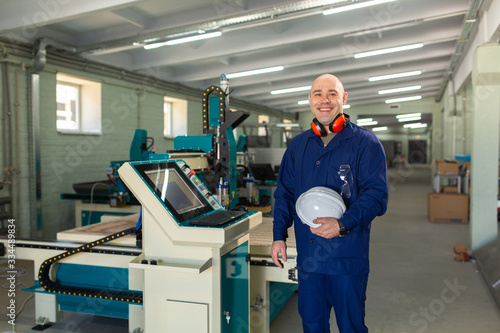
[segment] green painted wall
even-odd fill
[[[106,170],[111,160],[125,160],[129,158],[129,150],[135,129],[139,127],[148,130],[148,135],[155,139],[156,152],[161,153],[174,148],[173,139],[163,137],[163,97],[169,96],[188,100],[188,135],[202,135],[201,91],[199,99],[174,92],[161,90],[126,82],[119,79],[96,75],[52,65],[48,65],[40,75],[40,136],[42,191],[42,217],[43,231],[40,238],[53,239],[58,231],[75,227],[74,201],[60,199],[61,193],[73,193],[73,184],[107,179]],[[56,72],[60,72],[90,80],[102,82],[102,135],[88,135],[62,134],[56,131]],[[19,104],[17,110],[19,118],[19,124],[13,135],[13,145],[17,142],[17,132],[19,136],[19,152],[14,152],[14,165],[19,171],[12,177],[14,202],[13,212],[19,237],[29,238],[32,221],[30,215],[30,184],[32,185],[28,150],[31,125],[28,121],[28,95],[27,86],[29,75],[16,64],[9,64],[9,82],[12,106],[17,93]],[[247,121],[256,122],[258,114],[252,110],[241,110],[252,113]],[[0,165],[3,165],[3,155],[4,145],[0,143]],[[0,191],[0,197],[9,195],[7,187]],[[28,59],[16,58],[27,66],[32,62]],[[282,121],[276,117],[270,115],[270,122]],[[273,143],[279,147],[279,141],[273,138]],[[21,186],[20,192],[16,189],[18,182]],[[16,93],[16,73],[18,89]],[[0,90],[0,102],[3,97]],[[20,163],[16,162],[19,154]]]

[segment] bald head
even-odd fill
[[[333,87],[335,87],[338,89],[338,93],[342,95],[343,95],[345,90],[344,89],[342,82],[335,76],[331,74],[323,74],[316,78],[313,82],[310,93],[312,93],[317,85],[321,83],[329,84]]]

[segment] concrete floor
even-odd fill
[[[366,309],[366,323],[371,333],[424,333],[459,332],[490,333],[500,331],[500,311],[488,290],[481,275],[473,262],[455,262],[453,255],[453,246],[460,243],[470,247],[469,224],[434,224],[427,221],[427,193],[431,191],[431,180],[430,169],[424,165],[400,170],[390,169],[390,201],[387,213],[373,222],[371,244],[371,272],[368,285]],[[125,333],[128,329],[127,321],[96,316],[65,313],[64,318],[44,332],[88,332]],[[271,333],[286,333],[302,332],[300,317],[297,310],[297,296],[293,295],[271,325]],[[30,299],[16,320],[15,333],[36,332],[30,329],[35,325],[34,300]],[[2,288],[0,296],[0,332],[10,332],[13,328],[6,323],[8,319],[4,314],[7,303],[7,291]],[[29,262],[19,261],[18,267],[24,268],[18,281],[30,286],[33,282],[33,272]],[[16,291],[17,310],[30,294],[20,291],[21,284]],[[334,318],[331,319],[331,332],[338,332]],[[4,271],[0,271],[2,284],[6,282]],[[3,260],[0,266],[5,267]]]
[[[445,332],[462,333],[485,333],[500,332],[500,311],[489,292],[481,275],[473,262],[455,262],[453,255],[453,245],[464,244],[470,249],[469,224],[435,224],[427,221],[427,193],[431,191],[431,173],[429,167],[419,166],[400,170],[394,169],[389,170],[390,188],[389,206],[386,215],[375,219],[372,224],[370,257],[371,261],[371,271],[368,284],[366,308],[366,323],[371,333],[440,333]],[[271,333],[285,332],[289,333],[302,332],[300,317],[297,310],[297,295],[293,296],[271,324]],[[334,318],[331,319],[331,332],[338,332]]]

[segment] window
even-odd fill
[[[291,140],[292,136],[291,129],[292,131],[292,127],[290,126],[286,126],[288,127],[284,127],[283,136],[283,142],[286,143],[287,143],[287,141]],[[287,119],[284,119],[283,122],[285,124],[292,124],[292,121]]]
[[[58,132],[70,134],[101,134],[101,83],[79,78],[60,73],[57,76],[56,92],[57,112],[56,125]]]
[[[169,97],[164,97],[164,136],[172,138],[176,137],[180,135],[187,135],[187,100],[185,100]]]
[[[57,130],[78,130],[79,128],[80,112],[79,108],[80,104],[80,86],[69,83],[58,81],[57,84]]]
[[[267,115],[258,115],[258,123],[269,123],[269,116]],[[267,128],[265,127],[259,127],[258,130],[258,136],[266,136],[267,134]]]

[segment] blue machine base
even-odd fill
[[[141,292],[128,289],[128,269],[124,268],[85,265],[66,263],[60,263],[56,274],[57,280],[61,285],[97,289],[101,289],[128,292],[137,293]],[[129,319],[129,304],[134,304],[139,305],[139,303],[112,300],[55,293],[50,293],[41,287],[38,281],[36,281],[33,287],[23,289],[24,291],[42,293],[56,295],[56,299],[60,306],[60,310],[64,311],[95,315],[124,319]]]
[[[269,294],[271,298],[270,301],[273,304],[270,308],[270,324],[276,316],[281,310],[291,297],[298,288],[298,284],[291,283],[275,282],[270,282],[269,289],[270,287]],[[279,297],[273,297],[273,295],[277,296]]]

